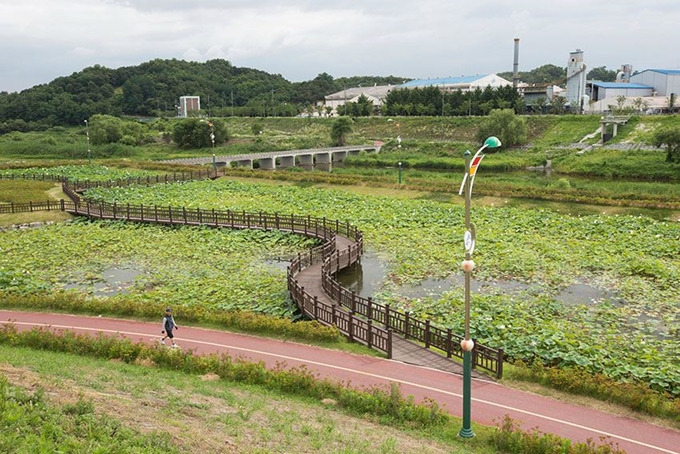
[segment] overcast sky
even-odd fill
[[[323,71],[337,77],[361,75],[430,78],[511,71],[513,66],[514,38],[520,38],[519,70],[526,71],[547,63],[566,66],[570,52],[581,48],[589,68],[601,66],[616,70],[623,64],[632,64],[635,71],[649,68],[680,69],[680,0],[565,0],[561,2],[542,0],[474,0],[465,2],[449,0],[365,0],[361,1],[295,0],[0,0],[0,91],[18,91],[65,76],[96,64],[112,68],[137,65],[155,58],[201,61],[223,57],[235,66],[248,67],[279,74],[291,81],[310,80]]]

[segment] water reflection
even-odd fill
[[[89,282],[83,282],[71,283],[64,285],[64,289],[76,289],[91,293],[96,296],[113,296],[119,294],[127,293],[129,288],[134,285],[134,280],[144,272],[131,268],[119,268],[114,267],[104,270],[101,279],[93,280]]]
[[[381,260],[375,252],[368,251],[361,257],[361,262],[338,273],[337,278],[338,282],[346,288],[365,298],[374,295],[380,291],[388,273],[386,264]],[[620,304],[625,304],[614,292],[601,290],[585,283],[574,283],[563,289],[553,298],[567,305],[576,305],[580,304],[591,305],[605,301]],[[428,298],[438,299],[445,293],[457,288],[462,290],[464,285],[464,275],[453,275],[443,279],[426,279],[413,286],[402,286],[395,290],[399,295],[410,298]],[[517,281],[507,280],[483,281],[472,278],[470,288],[473,293],[488,292],[503,295],[526,293],[540,294],[543,290],[538,286]]]

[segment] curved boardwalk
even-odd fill
[[[431,398],[455,415],[460,415],[462,380],[460,376],[447,373],[459,371],[456,363],[424,347],[434,347],[450,356],[456,356],[458,337],[367,299],[359,298],[336,283],[332,274],[360,259],[363,245],[361,233],[349,224],[301,216],[146,206],[117,205],[82,201],[76,190],[65,183],[64,190],[73,200],[0,206],[0,212],[59,210],[96,218],[156,223],[270,230],[277,229],[320,239],[323,244],[297,257],[289,267],[288,284],[293,298],[304,313],[324,323],[333,323],[351,338],[382,350],[397,361],[324,350],[293,343],[186,327],[181,332],[183,343],[199,353],[226,352],[273,364],[283,360],[291,367],[303,364],[325,377],[330,377],[359,386],[399,384],[403,392],[420,402]],[[608,439],[631,453],[680,453],[680,432],[623,416],[619,416],[504,387],[487,379],[473,379],[473,413],[475,421],[492,426],[506,414],[521,422],[525,431],[533,428],[577,441]],[[10,320],[21,327],[46,326],[83,332],[122,335],[151,342],[157,335],[157,325],[138,322],[51,314],[35,314],[0,311],[2,321]],[[478,365],[496,373],[502,373],[502,353],[476,345]],[[185,179],[183,174],[170,177],[146,179],[147,184]],[[212,178],[220,176],[213,172],[203,177]],[[419,368],[404,363],[426,366]]]
[[[462,374],[462,367],[450,358],[464,356],[459,344],[462,337],[400,312],[356,295],[343,288],[333,277],[336,273],[360,260],[363,249],[362,235],[355,227],[343,222],[304,216],[241,212],[150,206],[139,206],[93,203],[81,200],[79,189],[64,181],[63,190],[73,201],[61,203],[59,209],[75,214],[96,218],[179,225],[200,225],[243,229],[282,230],[323,240],[323,244],[295,258],[288,269],[288,287],[292,298],[305,315],[327,325],[335,326],[350,339],[385,352],[388,357],[407,362]],[[503,352],[476,343],[472,358],[473,368],[485,369],[500,378],[502,374]],[[140,183],[151,184],[188,179],[216,178],[221,175],[212,169],[204,172],[142,179]],[[134,180],[113,183],[116,185],[131,184]],[[91,182],[86,187],[94,186]]]

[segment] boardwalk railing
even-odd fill
[[[363,240],[361,232],[349,223],[306,216],[243,212],[199,209],[92,202],[83,200],[79,194],[84,188],[107,186],[109,183],[91,182],[76,188],[65,180],[61,187],[72,200],[0,205],[0,213],[12,213],[24,211],[59,210],[95,218],[177,225],[198,225],[244,229],[281,230],[320,239],[323,243],[294,258],[288,268],[287,284],[292,298],[304,314],[326,325],[335,326],[350,339],[384,352],[391,358],[393,332],[422,343],[427,348],[435,348],[449,357],[464,357],[460,344],[462,337],[432,325],[429,320],[422,321],[406,313],[391,309],[389,305],[381,305],[368,298],[361,297],[341,286],[333,277],[337,272],[359,261],[363,251]],[[301,270],[321,262],[322,288],[334,303],[329,305],[305,291],[295,278]],[[503,372],[503,352],[476,343],[472,353],[472,366],[492,372],[500,378]],[[146,179],[127,179],[124,184],[151,184],[217,177],[217,172],[205,171],[153,177]],[[343,235],[354,242],[346,249],[336,251],[336,235]]]
[[[57,201],[49,200],[48,201],[38,202],[14,203],[0,204],[0,214],[8,214],[39,211],[64,211],[64,200]]]
[[[370,298],[364,298],[341,286],[333,277],[337,272],[359,261],[361,254],[361,244],[355,243],[345,250],[335,251],[324,259],[322,267],[322,285],[325,293],[334,301],[348,309],[351,314],[358,314],[390,331],[402,335],[407,339],[411,339],[423,343],[426,348],[435,348],[445,353],[448,358],[454,357],[463,358],[463,351],[460,344],[464,337],[452,333],[450,329],[445,330],[432,325],[429,320],[423,321],[413,317],[407,312],[402,312],[391,309],[389,305],[382,305],[375,302]],[[475,342],[475,346],[472,352],[472,366],[494,373],[498,378],[502,377],[503,369],[503,350],[490,348]]]

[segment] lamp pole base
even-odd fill
[[[462,438],[471,438],[475,436],[474,432],[470,429],[469,429],[464,428],[459,431],[458,436],[460,436]]]
[[[471,428],[471,351],[464,351],[463,392],[463,426],[458,435],[463,438],[470,438],[474,436],[474,433]]]

